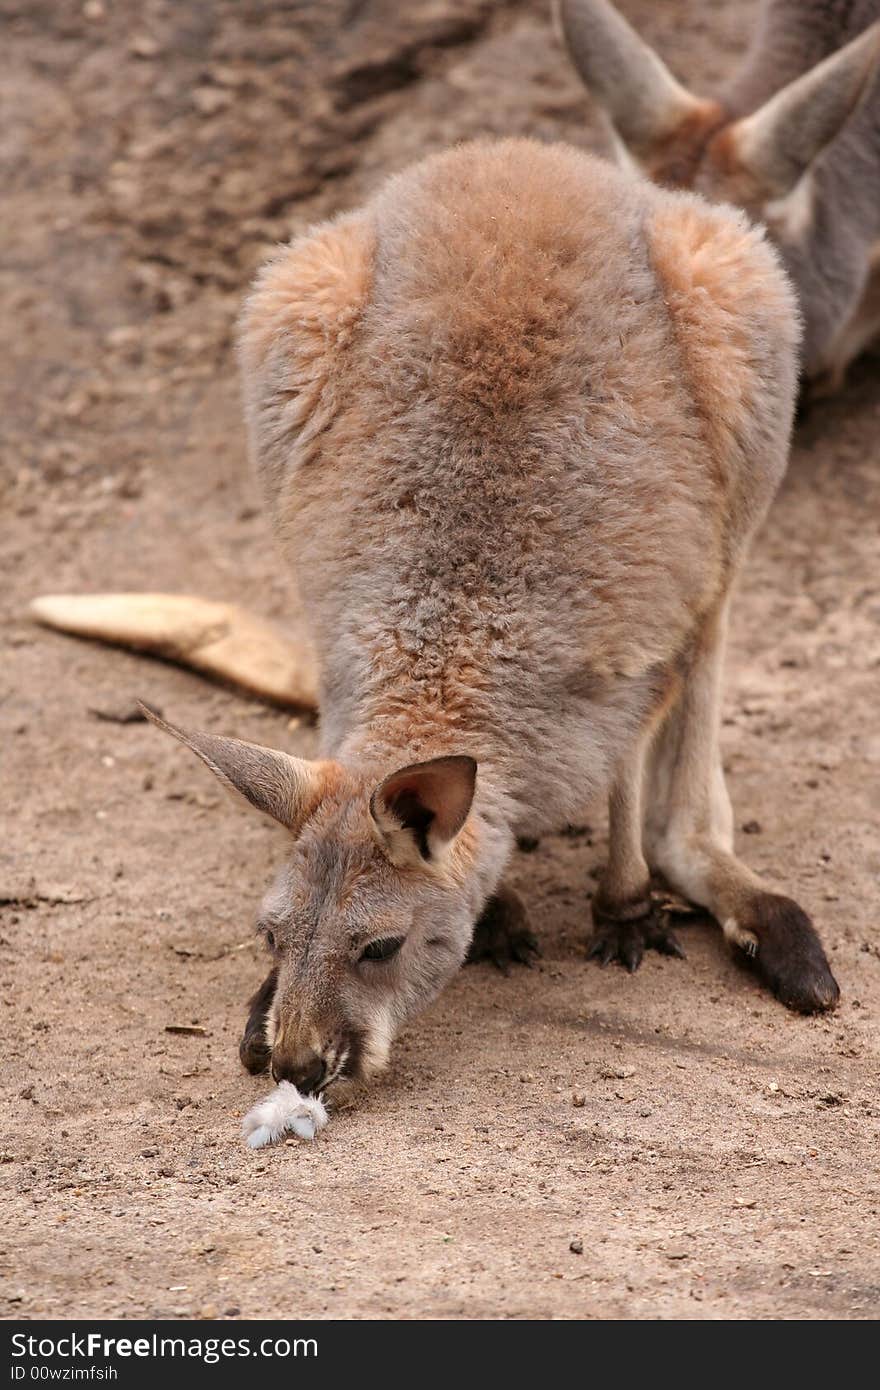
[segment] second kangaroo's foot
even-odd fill
[[[746,955],[748,962],[781,1002],[794,1011],[809,1014],[833,1009],[839,1001],[840,991],[831,971],[821,942],[809,917],[794,901],[784,896],[770,893],[754,893],[738,914],[722,922],[725,938]]]
[[[685,959],[685,953],[677,937],[668,925],[668,913],[653,899],[645,899],[642,912],[637,906],[625,915],[610,910],[599,900],[593,902],[594,933],[588,945],[587,958],[598,960],[603,967],[612,962],[617,962],[633,974],[641,963],[645,950],[654,950],[662,954]]]
[[[488,959],[503,973],[508,973],[510,964],[515,963],[531,966],[540,953],[538,942],[530,928],[527,911],[518,894],[511,889],[502,886],[488,901],[476,924],[465,964]]]
[[[269,1072],[271,1052],[266,1035],[266,1018],[275,995],[277,984],[277,971],[273,969],[259,989],[249,1002],[249,1013],[245,1030],[239,1045],[239,1054],[242,1064],[249,1073],[256,1075]]]

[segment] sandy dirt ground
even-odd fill
[[[396,1045],[391,1073],[358,1107],[336,1115],[319,1142],[251,1154],[239,1140],[240,1116],[267,1087],[240,1072],[236,1051],[247,999],[265,971],[251,922],[266,879],[284,852],[283,833],[228,802],[205,771],[148,726],[100,720],[143,695],[177,721],[309,753],[314,730],[182,670],[31,627],[24,606],[37,592],[163,588],[240,601],[281,621],[291,615],[287,584],[246,466],[231,334],[242,291],[267,248],[318,217],[356,204],[386,172],[462,136],[517,132],[597,146],[599,131],[540,2],[195,0],[0,0],[4,31],[2,169],[5,193],[0,308],[5,330],[2,382],[0,979],[2,983],[2,1312],[5,1317],[686,1318],[870,1318],[880,1313],[880,1181],[878,1175],[880,1000],[880,723],[880,357],[864,359],[839,397],[813,409],[799,425],[789,473],[736,604],[725,708],[726,757],[744,853],[772,885],[792,891],[817,920],[844,995],[833,1018],[792,1017],[733,963],[710,921],[684,927],[687,961],[649,957],[635,977],[588,963],[589,894],[606,849],[602,808],[585,808],[584,826],[551,836],[513,865],[544,948],[540,966],[503,977],[489,966],[470,967]],[[705,87],[736,58],[755,12],[753,3],[631,0],[624,7],[684,77]],[[200,1025],[202,1036],[169,1034],[168,1025]]]

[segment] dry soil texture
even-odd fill
[[[649,958],[635,977],[586,962],[590,888],[604,852],[603,814],[519,857],[513,875],[530,905],[545,952],[539,968],[504,976],[471,967],[396,1045],[392,1074],[360,1107],[338,1115],[319,1142],[252,1154],[240,1143],[239,1117],[265,1088],[240,1072],[235,1052],[246,1000],[264,970],[250,924],[266,877],[284,850],[282,833],[223,800],[207,774],[147,725],[102,723],[91,710],[115,710],[142,694],[183,722],[309,752],[312,729],[171,667],[31,628],[23,608],[36,592],[158,587],[244,601],[267,616],[289,617],[288,591],[245,461],[231,333],[243,289],[267,247],[319,216],[354,205],[388,171],[462,136],[516,132],[598,146],[598,127],[553,35],[545,2],[318,0],[3,1],[5,121],[0,141],[5,200],[0,309],[3,321],[2,784],[3,1309],[6,1316],[297,1316],[376,1318],[867,1318],[880,1312],[878,814],[880,629],[880,359],[865,359],[841,396],[814,409],[799,426],[790,471],[737,601],[725,709],[726,756],[747,858],[771,883],[795,892],[820,925],[844,994],[835,1017],[791,1017],[735,966],[710,922],[685,927],[687,961]],[[707,87],[738,55],[755,5],[631,0],[625,7],[685,78]],[[172,1035],[165,1026],[198,1022],[204,1036]]]

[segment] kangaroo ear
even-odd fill
[[[390,775],[375,789],[370,802],[370,810],[391,862],[401,866],[433,861],[440,857],[459,833],[470,811],[474,796],[477,767],[475,760],[467,756],[448,756],[410,765]]]
[[[858,102],[871,76],[877,72],[880,55],[880,24],[879,20],[858,37],[782,89],[755,112],[731,125],[724,135],[739,164],[760,180],[770,193],[780,197],[791,191],[812,162],[837,135]]]
[[[697,110],[702,111],[707,104],[689,93],[673,76],[659,57],[638,35],[608,0],[559,0],[557,12],[564,42],[585,85],[611,122],[617,135],[640,158],[647,157],[655,145],[663,141]]]
[[[167,722],[142,701],[137,703],[150,721],[193,751],[227,788],[242,795],[256,808],[296,833],[321,800],[327,789],[332,763],[297,759],[284,752],[238,740],[205,733],[185,731]]]

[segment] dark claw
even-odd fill
[[[634,940],[625,942],[621,956],[622,962],[629,973],[634,974],[643,959],[643,947],[641,943]]]
[[[525,928],[517,935],[509,938],[510,952],[510,958],[515,962],[531,968],[535,960],[540,958],[541,953],[538,941],[530,929]]]
[[[671,928],[666,927],[658,931],[649,931],[646,940],[646,946],[668,956],[686,960],[686,954],[677,936]]]
[[[645,950],[654,950],[661,954],[686,959],[685,953],[676,935],[669,927],[667,914],[653,902],[648,912],[642,917],[624,921],[613,919],[594,906],[594,933],[587,950],[587,959],[597,959],[603,967],[615,960],[630,973],[635,973],[642,961]]]
[[[508,975],[511,962],[530,968],[541,953],[538,942],[530,928],[525,907],[513,890],[502,888],[488,902],[475,927],[466,963],[488,960],[502,973]]]
[[[597,933],[595,932],[588,945],[587,952],[587,958],[590,960],[598,960],[601,966],[606,966],[612,957],[612,949],[608,941]]]

